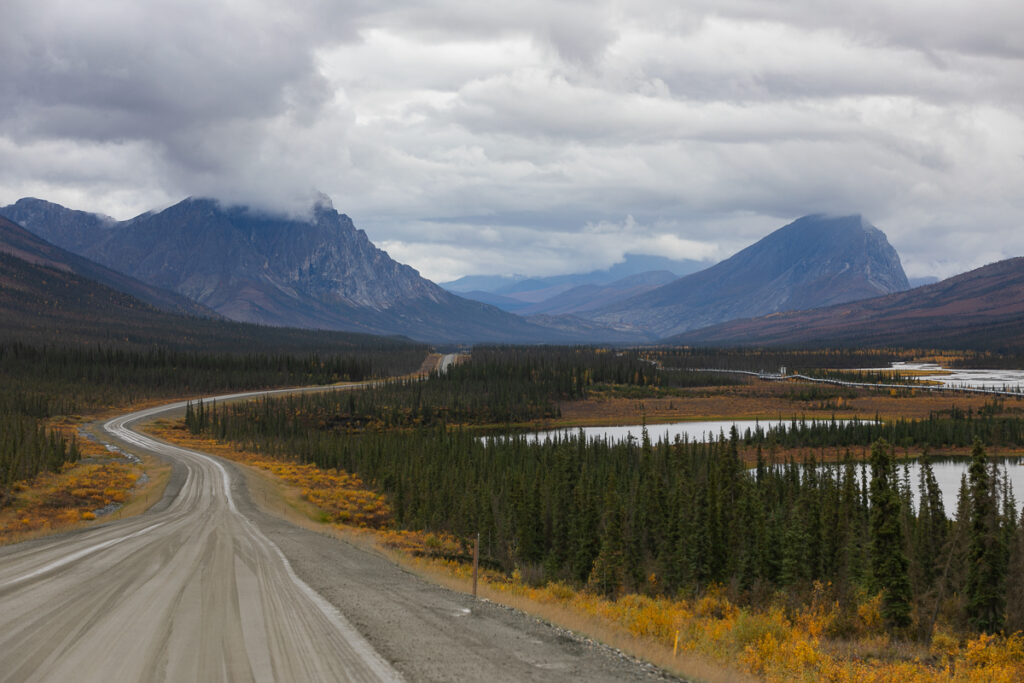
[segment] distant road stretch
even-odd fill
[[[440,360],[438,364],[438,374],[444,374],[453,365],[458,354],[451,353],[453,354],[445,354]]]
[[[102,430],[127,451],[156,453],[176,465],[164,499],[142,516],[0,548],[0,681],[373,681],[420,680],[626,680],[647,678],[648,670],[598,648],[586,646],[528,618],[425,583],[373,553],[291,525],[254,508],[236,466],[210,456],[154,440],[131,429],[138,422],[182,413],[184,402],[128,414],[105,423]],[[218,397],[218,402],[255,394]]]

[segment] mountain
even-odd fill
[[[590,320],[622,329],[631,328],[665,337],[735,319],[752,317],[783,311],[807,309],[872,297],[908,289],[909,285],[898,256],[882,232],[858,216],[832,217],[813,215],[798,219],[716,265],[642,294],[580,315]]]
[[[676,279],[676,275],[668,271],[651,271],[629,276],[606,285],[586,284],[564,289],[560,286],[549,289],[533,290],[505,295],[483,291],[472,291],[462,294],[467,298],[489,304],[524,317],[529,321],[542,326],[566,330],[574,330],[584,338],[597,333],[603,341],[621,341],[621,335],[599,335],[602,329],[612,329],[602,324],[578,319],[573,322],[557,320],[559,316],[581,313],[652,290]],[[634,329],[627,337],[636,341],[651,340],[649,336]]]
[[[666,342],[678,344],[725,345],[893,345],[923,347],[992,349],[1024,347],[1024,258],[1018,257],[989,265],[937,283],[890,295],[813,310],[781,313],[759,318],[734,321],[670,337]]]
[[[212,310],[178,294],[151,286],[64,250],[49,243],[15,223],[0,216],[0,252],[12,255],[33,264],[75,274],[131,296],[158,309],[188,315],[216,318],[220,316]]]
[[[459,294],[465,294],[473,292],[493,293],[505,287],[511,286],[525,278],[518,276],[492,275],[468,275],[452,281],[437,283],[442,287],[451,292]]]
[[[676,275],[668,271],[650,271],[629,276],[604,285],[588,284],[577,286],[536,303],[528,304],[517,309],[518,314],[529,316],[546,315],[579,314],[642,294],[677,279]]]
[[[358,350],[393,350],[409,348],[413,353],[426,351],[407,339],[374,337],[360,334],[276,328],[233,322],[218,318],[188,316],[159,309],[124,292],[86,277],[50,254],[44,257],[25,249],[18,256],[10,249],[0,249],[0,342],[17,341],[31,344],[100,345],[105,347],[140,349],[169,348],[178,350],[226,352],[321,353],[337,354]],[[12,231],[11,224],[0,218],[0,229],[5,234]]]
[[[503,295],[485,291],[474,290],[469,292],[459,293],[462,297],[497,307],[507,312],[519,314],[524,309],[528,308],[533,305],[531,302],[518,299]]]
[[[545,316],[530,318],[537,321],[559,315],[587,310],[636,295],[699,269],[703,264],[693,260],[676,260],[659,256],[626,254],[623,261],[605,269],[581,273],[545,277],[499,276],[479,275],[467,276],[440,286],[469,298],[494,305],[507,311],[527,316]],[[584,327],[599,331],[602,325],[589,321]],[[554,323],[560,327],[565,326],[563,321]]]
[[[673,280],[680,275],[693,272],[700,267],[700,262],[689,260],[675,260],[657,256],[626,254],[624,260],[606,269],[574,274],[529,278],[518,276],[468,276],[441,285],[467,298],[497,306],[503,310],[527,317],[530,321],[543,326],[550,326],[586,338],[596,334],[604,341],[622,341],[620,332],[606,332],[610,328],[594,321],[572,320],[557,320],[559,316],[570,315],[590,310],[641,294]],[[635,341],[648,340],[651,336],[633,329],[625,335]]]
[[[148,283],[181,294],[233,320],[280,326],[354,331],[376,334],[400,334],[427,341],[442,342],[506,341],[511,342],[568,341],[562,332],[537,326],[496,308],[451,294],[376,248],[348,217],[335,211],[327,200],[316,204],[308,218],[291,218],[257,212],[244,207],[224,207],[214,200],[190,198],[162,211],[146,213],[121,223],[28,197],[1,209],[0,213],[59,246]]]
[[[679,276],[695,272],[703,267],[702,262],[686,259],[678,260],[660,256],[627,253],[621,262],[614,264],[608,268],[579,273],[542,277],[536,277],[489,275],[472,275],[463,277],[453,281],[438,283],[444,288],[455,293],[464,294],[478,292],[511,295],[562,287],[566,289],[587,284],[603,285],[637,275],[654,271],[667,271]]]

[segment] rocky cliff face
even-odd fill
[[[734,319],[754,317],[779,312],[814,308],[879,296],[908,289],[909,285],[898,256],[882,232],[858,216],[830,217],[817,215],[802,217],[711,268],[681,278],[654,290],[587,315],[591,319],[609,325],[634,327],[664,337]]]
[[[231,319],[272,325],[359,331],[380,334],[402,334],[429,341],[560,341],[559,334],[527,323],[517,316],[450,294],[374,246],[349,218],[322,201],[305,220],[265,214],[242,207],[225,208],[214,200],[189,198],[161,212],[148,213],[120,223],[34,199],[24,199],[0,211],[51,242],[148,283],[178,292]]]

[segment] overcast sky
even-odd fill
[[[196,194],[297,212],[321,189],[380,246],[436,281],[476,273],[556,274],[605,267],[631,252],[715,261],[807,212],[860,213],[890,236],[910,276],[951,274],[1024,252],[1024,2],[1017,0],[860,0],[856,2],[747,0],[519,1],[497,12],[481,2],[189,0],[0,0],[0,205],[31,195],[122,219]]]

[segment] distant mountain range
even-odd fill
[[[225,208],[212,199],[187,199],[163,211],[147,213],[122,223],[36,199],[27,198],[0,209],[0,213],[56,245],[152,285],[181,294],[230,319],[270,325],[402,335],[433,342],[565,342],[571,339],[557,331],[540,327],[494,307],[453,295],[377,249],[346,215],[340,214],[327,202],[318,203],[307,220],[268,215],[240,207]]]
[[[442,287],[469,298],[494,305],[507,311],[525,315],[543,314],[552,315],[577,313],[613,301],[631,297],[703,268],[706,264],[693,260],[677,260],[652,255],[626,254],[623,261],[608,268],[582,273],[544,277],[496,276],[467,276],[451,282],[441,283]]]
[[[733,321],[699,330],[690,331],[666,339],[665,343],[712,345],[758,345],[819,346],[828,344],[857,345],[895,345],[923,347],[996,349],[1024,347],[1024,258],[1014,258],[995,263],[942,281],[903,292],[819,309],[781,313],[765,317]]]
[[[446,285],[454,290],[487,286],[491,291],[469,290],[496,305],[465,299],[430,282],[374,246],[365,234],[325,201],[313,208],[308,219],[273,216],[204,199],[187,199],[167,209],[122,222],[28,197],[0,210],[0,251],[66,280],[65,287],[86,280],[106,286],[104,291],[130,295],[133,301],[199,319],[219,316],[264,325],[396,335],[437,343],[645,343],[664,339],[688,343],[816,343],[848,338],[854,331],[833,319],[836,310],[851,320],[874,320],[873,325],[912,332],[925,329],[929,304],[923,297],[946,283],[911,289],[897,255],[882,232],[859,217],[804,216],[714,266],[677,277],[678,272],[697,267],[698,263],[634,255],[607,270],[547,278],[465,278]],[[880,295],[907,296],[897,317],[870,318],[867,312]],[[979,317],[965,304],[956,315],[985,324],[999,316]],[[24,292],[29,271],[19,264],[19,288]],[[788,312],[815,309],[803,315]]]
[[[463,278],[445,286],[464,291],[467,296],[524,316],[531,322],[583,337],[611,328],[625,339],[650,340],[730,320],[789,310],[812,308],[905,290],[910,287],[898,256],[882,232],[858,216],[832,217],[817,215],[804,217],[776,231],[733,256],[709,268],[693,273],[699,262],[633,256],[609,270],[576,275],[526,279],[486,276]],[[676,269],[648,269],[659,265]]]
[[[582,317],[620,329],[638,329],[659,337],[665,337],[731,320],[785,311],[814,308],[906,290],[909,284],[897,254],[882,232],[865,221],[859,215],[840,217],[813,215],[798,219],[716,265],[636,296],[584,313]]]

